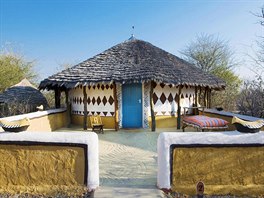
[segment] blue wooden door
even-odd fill
[[[138,84],[124,84],[122,87],[122,122],[123,128],[141,128],[142,126],[142,84],[136,83]]]

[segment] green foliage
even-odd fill
[[[264,83],[261,77],[259,77],[252,81],[249,81],[245,82],[240,94],[237,104],[239,110],[241,114],[249,115],[257,117],[264,118]]]
[[[7,88],[17,83],[18,83],[25,78],[29,80],[33,81],[36,79],[36,75],[34,71],[33,72],[33,67],[34,65],[32,61],[27,61],[23,59],[24,58],[17,55],[9,53],[6,54],[0,54],[0,92],[4,91]]]
[[[222,106],[225,110],[232,111],[236,109],[236,99],[239,93],[239,88],[242,82],[239,78],[232,70],[237,64],[234,60],[234,56],[227,42],[216,37],[212,35],[201,34],[203,35],[197,36],[196,40],[192,42],[181,52],[184,56],[183,58],[196,66],[206,72],[214,75],[224,80],[227,85],[225,90],[220,92],[212,91],[212,106]]]

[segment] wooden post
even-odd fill
[[[115,130],[118,131],[119,129],[119,124],[118,109],[118,102],[117,93],[116,84],[114,81],[113,86],[113,91],[114,101],[115,115]]]
[[[180,84],[179,89],[178,95],[179,95],[177,103],[178,103],[177,106],[178,104],[177,115],[177,129],[180,129],[181,127],[181,107],[180,103],[181,99],[181,91],[182,87]]]
[[[69,102],[69,90],[67,89],[66,88],[65,93],[66,101],[65,99],[67,110],[67,127],[69,128],[71,124],[71,106]]]
[[[199,96],[198,100],[199,104],[201,104],[201,100],[202,92],[202,87],[200,85],[199,90]]]
[[[61,106],[61,100],[60,99],[61,95],[61,91],[57,88],[55,90],[55,108],[60,108]]]
[[[196,108],[198,105],[198,94],[197,96],[198,89],[196,85],[195,88],[195,99],[194,104]]]
[[[154,83],[156,82],[152,81],[151,80],[150,87],[150,104],[151,120],[151,131],[155,131],[156,129],[156,123],[155,119],[154,106],[153,95]]]
[[[204,99],[203,97],[204,101],[204,105],[207,109],[207,88],[205,86],[204,91]]]
[[[83,94],[84,98],[83,99],[84,109],[83,128],[85,130],[87,130],[87,116],[88,118],[87,114],[88,116],[87,109],[87,99],[86,86],[83,86]]]
[[[209,108],[213,107],[211,105],[211,89],[209,89],[208,92],[208,108]]]

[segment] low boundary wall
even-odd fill
[[[35,131],[44,132],[48,132],[56,130],[63,127],[67,127],[69,123],[69,119],[68,117],[66,108],[62,108],[58,109],[52,109],[44,111],[40,111],[31,113],[13,116],[1,118],[2,119],[10,121],[13,121],[25,118],[26,117],[30,119],[30,125],[27,129],[26,131],[30,131],[34,132]]]
[[[224,195],[251,196],[264,195],[264,132],[252,134],[244,134],[237,132],[219,132],[215,133],[211,132],[204,133],[200,132],[190,133],[161,133],[158,139],[158,188],[165,189],[185,194],[192,195],[196,195],[196,184],[200,181],[204,182],[205,188],[204,194],[211,195]]]
[[[95,190],[99,185],[99,172],[98,149],[98,137],[96,133],[92,132],[87,133],[77,132],[55,132],[51,133],[33,132],[26,132],[14,133],[2,132],[0,135],[0,171],[1,175],[0,182],[0,193],[17,194],[29,193],[35,195],[42,194],[50,196],[55,196],[59,193],[66,195],[82,195],[82,193]]]

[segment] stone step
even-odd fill
[[[139,187],[135,188],[123,187],[114,187],[102,186],[94,192],[94,198],[133,198],[137,197],[144,198],[162,198],[166,197],[164,193],[160,190],[156,188],[143,188]]]

